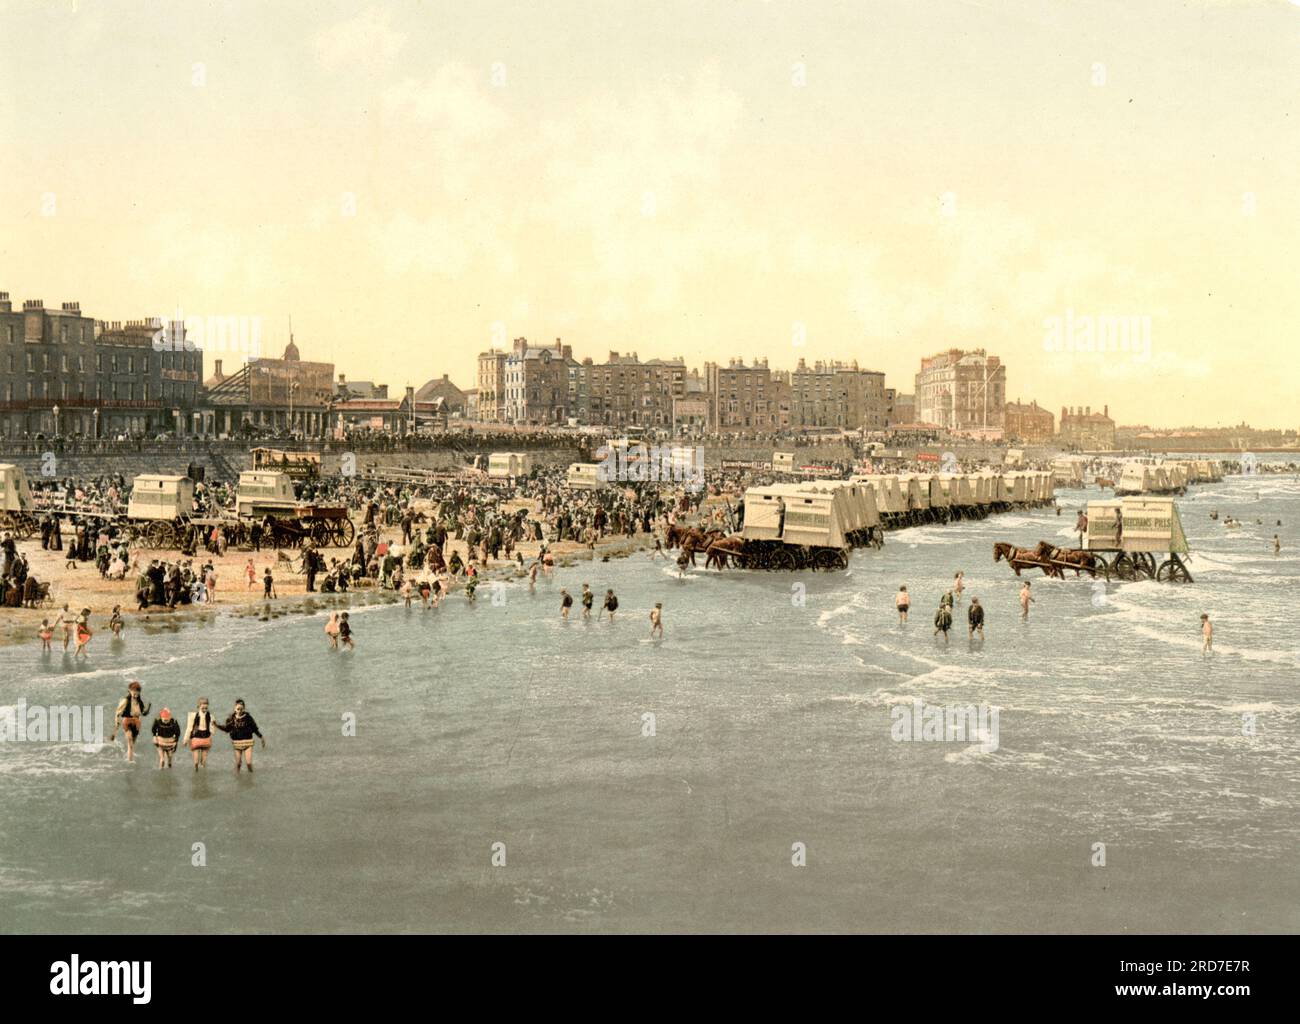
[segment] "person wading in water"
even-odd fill
[[[253,749],[255,736],[261,739],[263,748],[265,748],[265,737],[261,734],[253,717],[246,712],[246,705],[242,699],[236,699],[233,712],[224,724],[214,722],[215,727],[230,735],[235,753],[235,769],[237,773],[246,765],[249,772],[253,772]]]
[[[151,705],[144,703],[142,697],[142,688],[140,682],[132,680],[129,685],[127,695],[119,702],[115,715],[115,725],[109,741],[115,741],[118,726],[122,728],[126,740],[128,761],[134,761],[134,745],[139,733],[142,718],[150,713]]]
[[[208,697],[199,697],[196,710],[188,713],[186,727],[181,745],[191,748],[195,772],[199,769],[201,763],[205,769],[212,740],[212,730],[214,725],[210,711]]]

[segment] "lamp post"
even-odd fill
[[[293,422],[293,400],[294,394],[300,384],[295,379],[289,383],[288,429],[291,435],[294,429]]]
[[[57,439],[60,433],[59,424],[60,408],[56,403],[52,407],[52,411],[54,430],[54,434]]]
[[[100,409],[96,408],[92,412],[93,428],[93,439],[98,440],[98,428],[100,413]]]

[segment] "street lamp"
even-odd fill
[[[56,403],[52,407],[52,413],[54,425],[54,433],[55,437],[59,437],[59,422],[60,408]]]
[[[100,409],[96,408],[92,412],[93,426],[93,437],[96,441],[98,438],[98,428],[100,413]]]

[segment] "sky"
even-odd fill
[[[341,373],[402,388],[444,374],[473,387],[477,353],[520,337],[565,343],[601,363],[611,351],[686,358],[688,364],[765,357],[774,369],[836,358],[886,372],[887,385],[910,393],[921,357],[953,347],[986,349],[1007,363],[1007,397],[1049,407],[1106,404],[1120,424],[1296,426],[1300,158],[1300,5],[1289,0],[733,0],[444,2],[0,0],[0,288],[14,300],[75,301],[104,321],[178,316],[202,325],[235,316],[259,327],[263,352],[279,355],[291,324],[303,358],[333,361]],[[240,346],[210,335],[206,364],[239,362]]]

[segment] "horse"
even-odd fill
[[[715,538],[705,550],[706,556],[706,569],[715,564],[719,570],[726,568],[729,557],[739,567],[743,567],[744,557],[744,539],[738,535],[733,535]]]
[[[1080,575],[1080,571],[1088,571],[1095,576],[1096,572],[1096,557],[1089,552],[1079,549],[1060,548],[1045,541],[1040,541],[1035,551],[1040,559],[1067,563],[1076,573],[1076,577]],[[1058,574],[1063,578],[1063,573],[1058,566]]]
[[[1003,559],[1007,560],[1017,576],[1021,576],[1021,569],[1039,567],[1048,575],[1055,575],[1054,567],[1044,565],[1036,549],[1020,548],[1006,542],[995,542],[994,547],[994,559],[995,563]]]
[[[1108,478],[1099,476],[1095,478],[1095,482],[1099,488],[1105,489],[1108,488],[1113,489],[1115,485],[1115,480]]]

